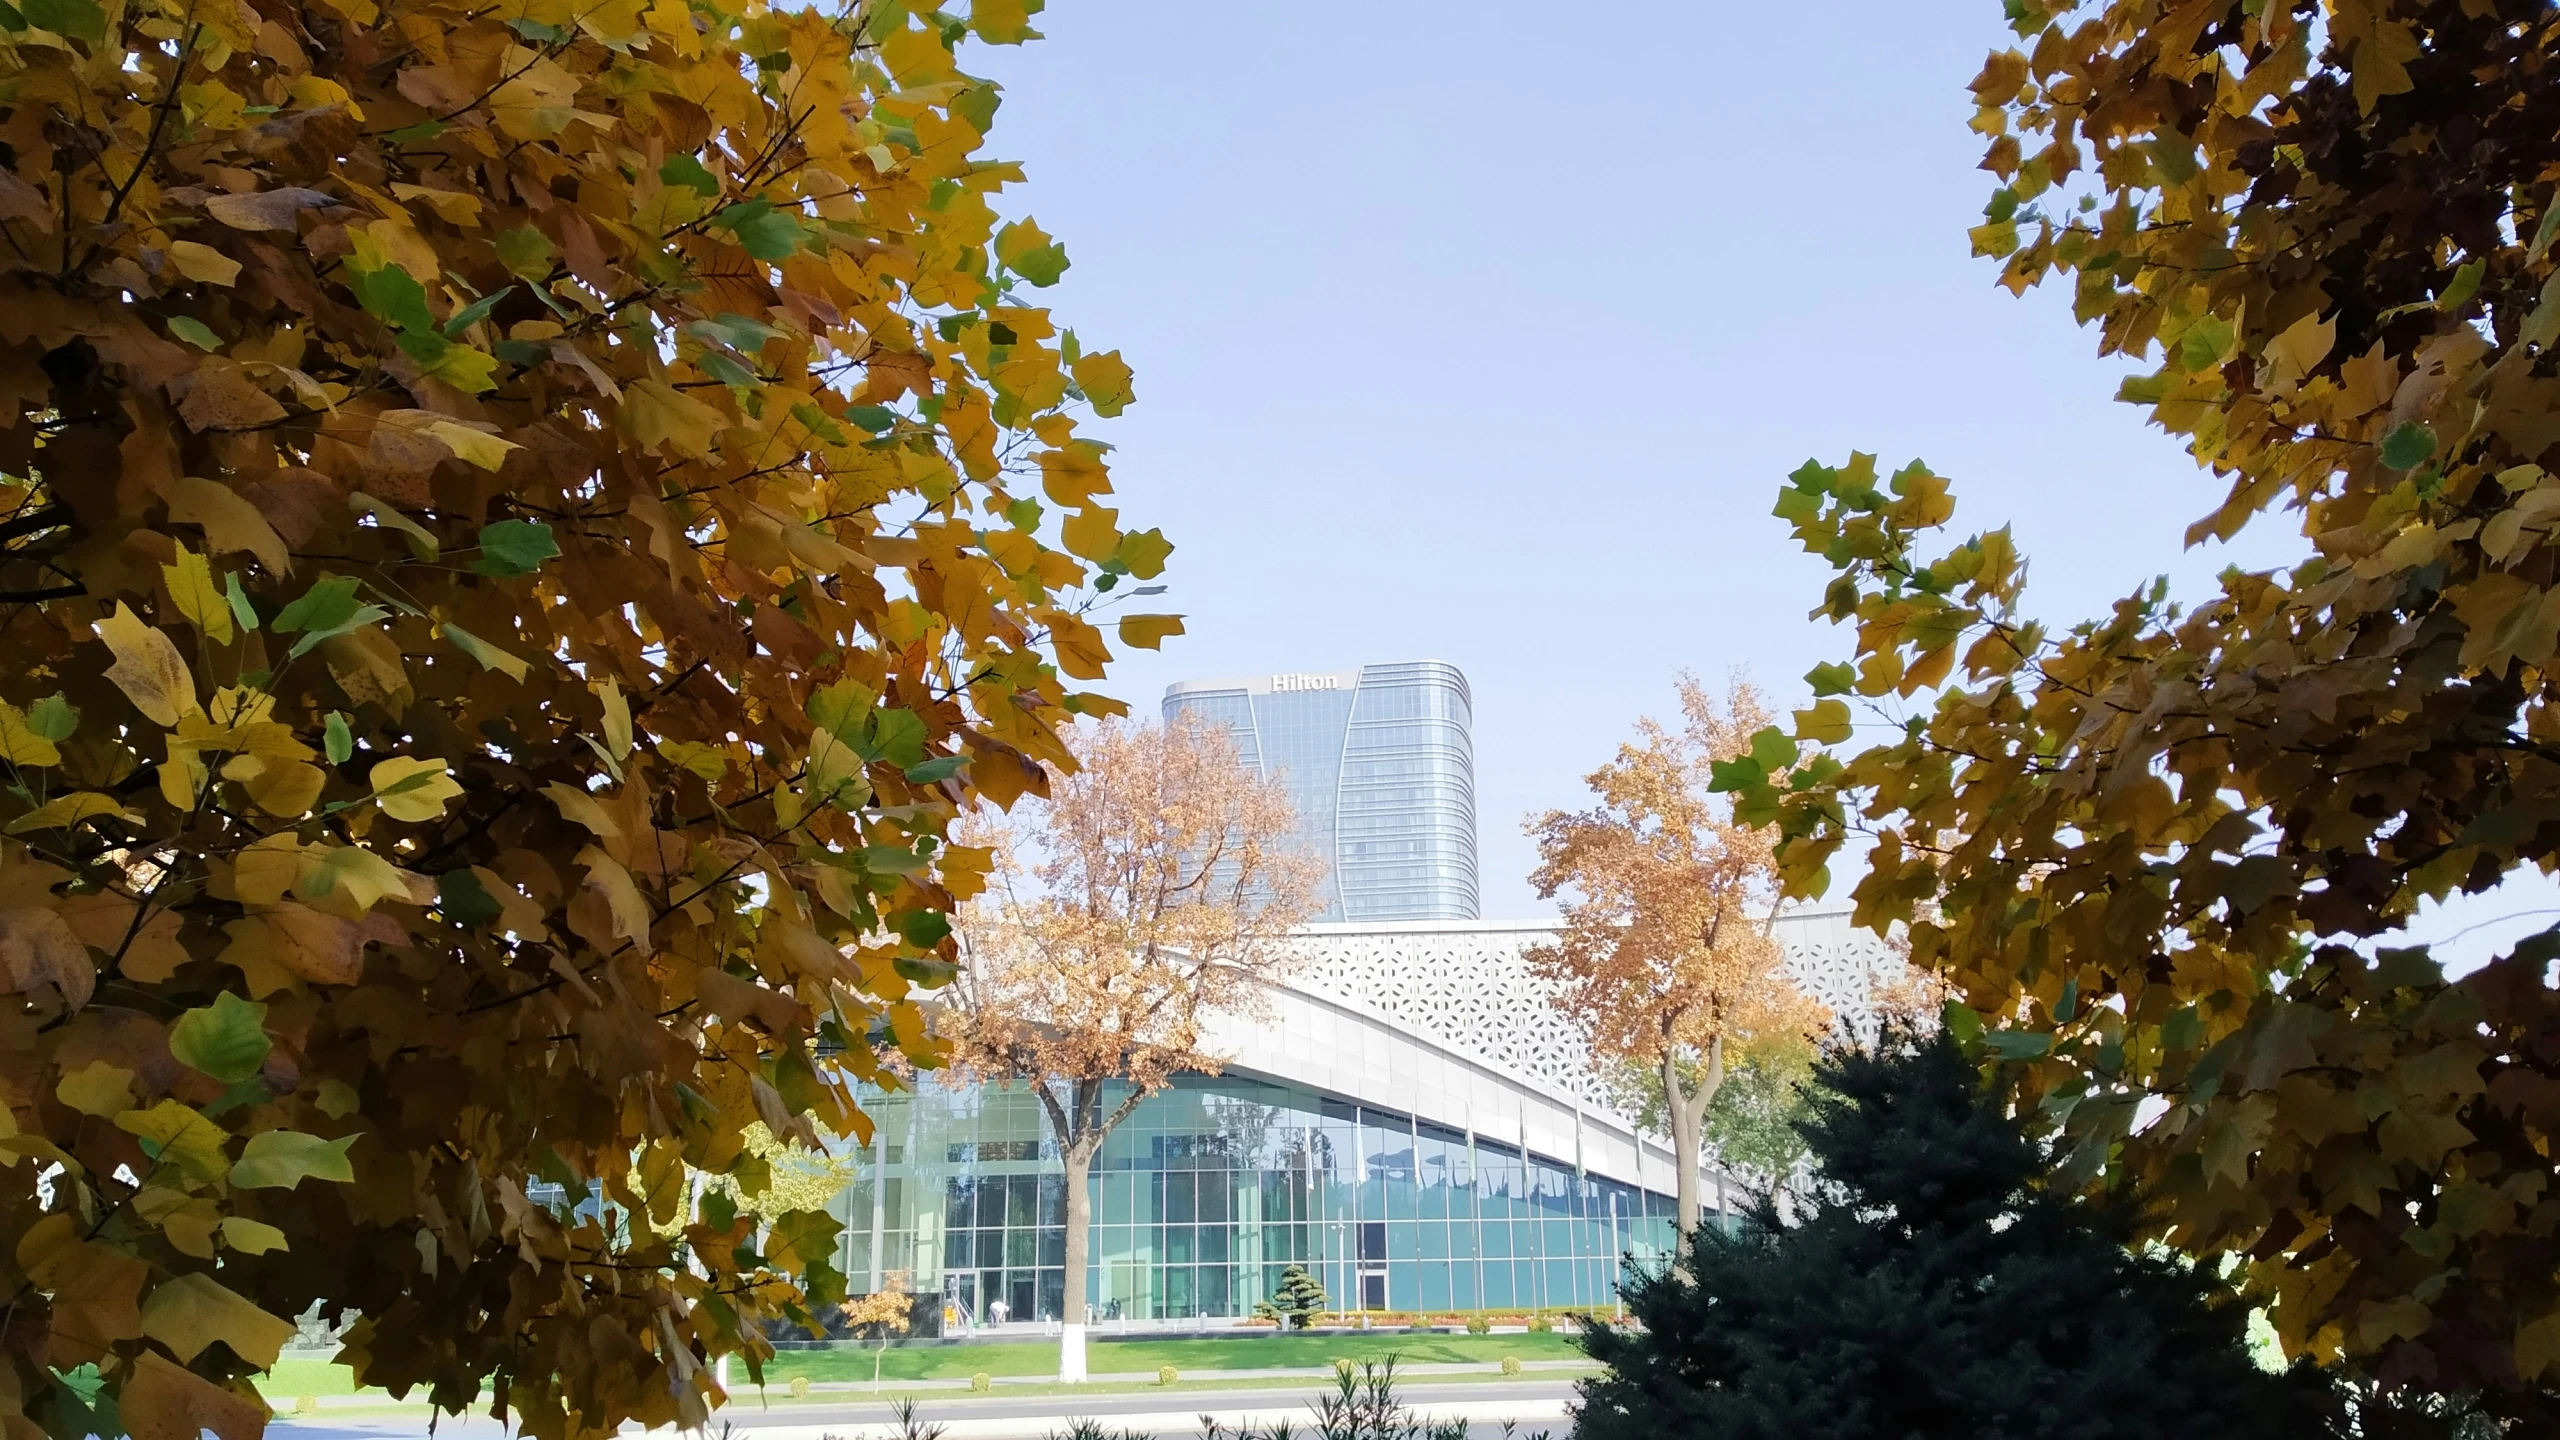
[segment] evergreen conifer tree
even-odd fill
[[[1290,1328],[1308,1328],[1329,1305],[1329,1297],[1321,1284],[1302,1265],[1292,1264],[1284,1269],[1271,1299],[1257,1304],[1256,1314],[1264,1318],[1286,1321]]]
[[[1635,1277],[1626,1298],[1637,1327],[1586,1326],[1585,1348],[1611,1368],[1584,1384],[1576,1440],[1929,1440],[2207,1440],[2337,1435],[2335,1392],[2315,1371],[2269,1375],[2250,1359],[2244,1309],[2223,1299],[2217,1282],[2184,1261],[2128,1251],[2120,1217],[2040,1187],[2048,1163],[1950,1040],[1898,1036],[1872,1050],[1835,1052],[1816,1071],[1817,1097],[1801,1127],[1824,1180],[1818,1209],[1787,1228],[1765,1200],[1736,1234],[1701,1226],[1681,1266]]]

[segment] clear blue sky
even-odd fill
[[[1148,716],[1172,679],[1431,657],[1457,662],[1472,681],[1486,914],[1537,914],[1523,816],[1582,801],[1581,779],[1643,714],[1669,711],[1677,672],[1744,669],[1791,704],[1810,665],[1846,654],[1847,634],[1805,619],[1828,575],[1768,513],[1782,475],[1809,456],[1922,457],[1957,482],[1959,528],[2013,523],[2033,563],[2029,604],[2048,619],[2080,619],[2164,569],[2191,595],[2227,562],[2269,564],[2296,548],[2280,518],[2232,548],[2182,552],[2180,533],[2221,491],[2113,390],[2125,367],[2100,361],[2059,293],[2011,298],[1965,240],[1989,193],[1965,84],[2005,34],[1996,0],[1753,6],[1637,0],[1608,7],[1444,0],[1329,8],[1187,0],[1051,0],[1040,42],[966,57],[1007,90],[990,149],[1029,168],[1002,203],[1065,240],[1074,268],[1047,297],[1091,347],[1119,347],[1136,369],[1139,404],[1094,431],[1115,445],[1123,524],[1159,525],[1178,547],[1167,578],[1192,633],[1116,668],[1109,688]]]

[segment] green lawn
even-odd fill
[[[1410,1363],[1495,1363],[1508,1354],[1524,1361],[1579,1358],[1581,1353],[1567,1337],[1556,1334],[1519,1334],[1496,1336],[1384,1334],[1319,1336],[1274,1334],[1246,1340],[1094,1340],[1088,1347],[1088,1368],[1096,1374],[1155,1371],[1168,1364],[1183,1372],[1329,1366],[1335,1359],[1374,1360],[1391,1353]],[[1058,1353],[1055,1343],[1027,1342],[891,1348],[881,1360],[881,1376],[891,1380],[963,1379],[977,1372],[999,1377],[1055,1374]],[[803,1374],[814,1382],[871,1380],[874,1354],[868,1349],[781,1352],[767,1367],[768,1384],[780,1386]]]
[[[1198,1371],[1322,1367],[1337,1359],[1374,1360],[1391,1353],[1410,1363],[1494,1363],[1509,1355],[1526,1361],[1580,1358],[1569,1338],[1552,1333],[1485,1336],[1378,1333],[1366,1335],[1271,1335],[1235,1340],[1185,1339],[1093,1342],[1088,1349],[1088,1367],[1096,1373],[1149,1373],[1169,1364],[1188,1375]],[[1058,1364],[1055,1342],[893,1347],[882,1357],[881,1376],[887,1380],[964,1379],[981,1372],[994,1376],[1051,1375]],[[799,1375],[817,1382],[871,1380],[874,1355],[869,1348],[781,1352],[766,1368],[766,1384],[778,1389]],[[352,1394],[347,1369],[323,1359],[285,1358],[259,1383],[263,1393],[287,1407],[294,1397]],[[734,1368],[733,1377],[745,1389],[743,1368]]]

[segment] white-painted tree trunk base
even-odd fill
[[[1062,1323],[1060,1331],[1059,1364],[1058,1378],[1061,1383],[1085,1383],[1088,1378],[1086,1350],[1086,1326],[1082,1323]]]

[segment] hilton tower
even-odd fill
[[[1480,918],[1469,689],[1462,673],[1446,662],[1422,661],[1174,684],[1166,692],[1162,712],[1168,724],[1192,720],[1227,726],[1243,762],[1285,782],[1296,810],[1301,841],[1329,864],[1318,921],[1363,923]]]

